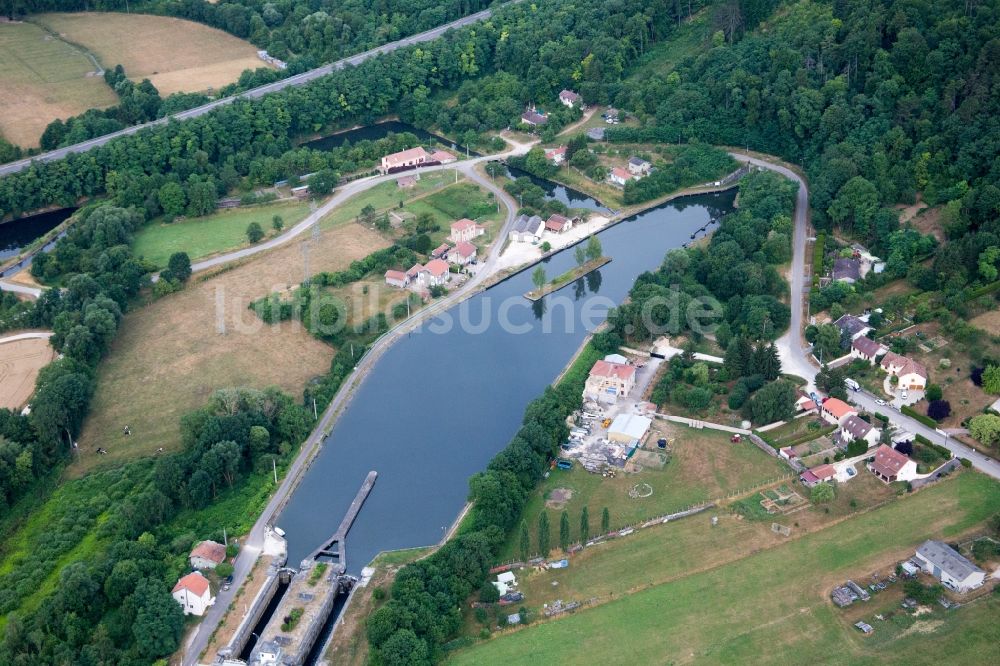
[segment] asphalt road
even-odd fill
[[[483,20],[492,15],[492,10],[487,9],[438,27],[340,60],[272,83],[248,90],[236,95],[212,101],[204,105],[183,111],[151,122],[133,126],[79,143],[6,164],[0,166],[0,177],[21,171],[35,162],[44,162],[61,159],[72,153],[83,153],[107,143],[115,138],[134,134],[147,128],[165,124],[173,120],[181,121],[197,117],[240,99],[256,99],[292,86],[301,86],[350,65],[355,66],[375,56],[415,44],[434,40],[450,30]]]
[[[748,160],[753,164],[778,173],[799,184],[794,215],[793,254],[789,278],[791,317],[789,329],[776,341],[784,372],[806,378],[810,390],[815,390],[815,379],[819,369],[802,337],[804,302],[808,289],[805,267],[808,226],[808,189],[804,179],[788,168],[737,152],[731,152],[733,157],[744,162]],[[956,456],[970,460],[974,468],[1000,480],[1000,462],[980,453],[945,434],[895,410],[890,406],[877,404],[876,397],[866,392],[850,392],[850,401],[870,412],[879,412],[889,415],[891,423],[909,432],[922,435],[932,442],[948,449]]]
[[[503,156],[524,153],[531,146],[521,145],[501,155],[490,156],[422,169],[421,172],[453,169],[492,192],[506,205],[507,215],[486,259],[480,263],[480,270],[460,288],[416,313],[379,338],[359,361],[322,415],[266,507],[245,540],[234,568],[234,581],[229,592],[218,591],[215,606],[210,607],[194,632],[185,642],[183,666],[193,666],[207,646],[211,636],[255,563],[263,545],[267,528],[278,514],[320,448],[335,419],[346,406],[384,351],[428,320],[467,297],[496,271],[496,265],[516,216],[518,204],[508,193],[474,170],[477,164]],[[380,183],[397,178],[399,174],[366,178],[351,182],[322,207],[284,234],[266,243],[192,265],[192,270],[202,270],[261,252],[286,242],[299,235],[347,198]]]

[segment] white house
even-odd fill
[[[887,349],[884,345],[863,335],[853,339],[851,346],[850,355],[855,358],[866,360],[871,364],[875,363],[877,357],[886,353]]]
[[[905,455],[884,444],[877,449],[873,462],[869,465],[869,469],[881,480],[886,483],[891,483],[897,481],[911,481],[917,477],[917,464]]]
[[[211,596],[209,581],[201,573],[196,571],[188,574],[180,579],[172,590],[172,596],[181,605],[185,615],[189,614],[202,616],[208,608],[215,603],[215,597]]]
[[[447,253],[447,258],[450,263],[461,266],[465,266],[475,259],[477,252],[477,248],[469,242],[461,241]]]
[[[900,388],[917,390],[921,390],[926,387],[928,376],[927,370],[923,365],[904,356],[889,351],[882,359],[880,365],[885,372],[898,378],[898,384]]]
[[[451,229],[449,238],[452,242],[457,243],[463,241],[471,241],[477,237],[483,235],[485,231],[484,227],[469,219],[463,218],[451,224]]]
[[[210,540],[200,542],[189,554],[189,560],[192,567],[196,569],[213,569],[225,560],[226,556],[226,546]]]
[[[869,448],[878,444],[881,435],[880,431],[867,422],[862,419],[856,414],[851,414],[841,425],[840,431],[842,441],[848,442],[859,440],[864,440]]]
[[[583,395],[585,399],[609,401],[613,402],[619,397],[627,395],[635,385],[636,367],[628,364],[610,361],[606,358],[595,363],[590,372],[586,381]]]
[[[574,108],[578,104],[582,104],[582,99],[580,95],[573,91],[568,89],[563,89],[559,95],[559,99],[562,104],[570,108]]]
[[[536,215],[533,216],[521,215],[514,223],[513,227],[510,233],[511,240],[517,242],[539,242],[544,228],[544,223],[540,217]]]
[[[850,415],[857,415],[857,411],[847,403],[837,398],[829,398],[822,402],[821,416],[827,421],[834,425],[841,425]]]
[[[609,181],[615,184],[623,187],[628,181],[633,179],[632,174],[626,169],[619,167],[613,167],[609,175]]]
[[[410,284],[410,279],[405,272],[396,270],[387,270],[384,275],[385,281],[387,285],[399,288],[405,288]]]
[[[427,286],[437,286],[442,285],[450,280],[450,273],[448,263],[441,259],[431,259],[424,268],[427,274],[426,283]]]
[[[945,543],[929,539],[916,550],[916,561],[920,563],[924,571],[936,577],[948,588],[959,593],[965,593],[983,585],[985,578],[985,572]]]
[[[560,165],[565,161],[567,150],[567,146],[559,146],[545,151],[545,155],[546,159],[552,162],[556,165]]]
[[[417,147],[388,155],[383,157],[380,164],[379,169],[381,173],[386,174],[397,170],[417,167],[431,160],[431,157],[423,147]]]
[[[636,177],[646,176],[651,170],[652,166],[650,162],[636,156],[632,156],[628,161],[627,167],[630,174]]]

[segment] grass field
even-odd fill
[[[253,260],[205,280],[195,276],[185,290],[129,312],[107,359],[100,366],[96,393],[80,441],[80,454],[70,473],[79,475],[99,465],[154,453],[158,447],[177,449],[179,417],[202,404],[219,387],[245,385],[257,387],[276,385],[298,397],[308,379],[327,372],[335,350],[308,334],[297,321],[268,326],[247,309],[249,302],[273,291],[281,291],[299,283],[304,277],[302,242],[294,242],[256,256]],[[310,241],[310,272],[344,269],[350,262],[389,244],[383,237],[358,225],[341,225]],[[96,455],[98,446],[108,450],[108,455]],[[121,430],[128,424],[132,434],[126,437]],[[219,321],[224,322],[224,332],[220,332]]]
[[[96,68],[89,58],[79,49],[52,37],[39,27],[30,23],[0,22],[0,92],[0,132],[10,142],[26,148],[36,146],[46,126],[55,119],[64,118],[81,113],[91,108],[103,108],[117,103],[117,97],[100,76],[93,76]]]
[[[557,621],[542,623],[457,653],[449,663],[562,664],[619,663],[811,663],[820,658],[825,663],[935,663],[945,659],[958,663],[986,663],[1000,636],[1000,625],[995,624],[996,599],[948,613],[938,630],[908,632],[898,640],[873,640],[863,637],[828,600],[828,590],[849,576],[865,577],[872,571],[888,569],[927,537],[951,538],[973,529],[998,510],[1000,484],[980,474],[967,473],[928,488],[902,500],[760,552],[748,541],[740,559],[725,566],[712,566],[713,548],[743,542],[740,533],[720,530],[716,541],[688,541],[669,524],[655,532],[663,548],[650,548],[645,559],[625,556],[605,571],[606,578],[643,568],[652,575],[673,574],[676,578]],[[878,634],[886,627],[866,615]],[[619,544],[604,545],[611,557]],[[701,553],[709,560],[707,569],[702,569]]]
[[[152,261],[159,267],[165,267],[171,253],[185,251],[193,261],[218,253],[250,245],[245,235],[247,227],[251,222],[258,222],[267,234],[273,235],[272,220],[275,215],[282,216],[285,230],[303,219],[310,211],[308,202],[294,201],[224,210],[202,217],[173,222],[169,224],[153,223],[144,227],[136,234],[133,249],[134,253]]]
[[[34,392],[35,384],[39,371],[55,357],[55,352],[46,339],[24,339],[0,344],[0,407],[18,411],[28,400]]]
[[[269,66],[256,56],[256,47],[225,32],[197,23],[176,18],[137,14],[88,12],[43,14],[34,18],[41,24],[60,35],[69,42],[90,50],[106,69],[122,63],[129,78],[137,81],[148,77],[164,97],[175,92],[197,92],[221,87],[237,80],[242,71]]]
[[[424,196],[455,182],[453,173],[438,171],[422,174],[420,179],[412,189],[400,189],[394,181],[385,182],[368,189],[339,206],[320,222],[324,228],[333,226],[356,219],[365,206],[370,205],[378,211],[396,210],[401,200],[405,203]]]
[[[615,529],[650,518],[685,509],[691,505],[724,496],[728,493],[779,477],[787,472],[776,460],[750,444],[732,444],[725,434],[709,430],[695,430],[658,421],[654,424],[665,436],[676,438],[670,461],[660,469],[650,466],[635,474],[620,472],[612,479],[589,473],[578,464],[568,471],[556,469],[543,482],[528,501],[524,514],[534,544],[537,538],[535,527],[543,507],[547,507],[553,536],[557,536],[561,511],[566,510],[570,514],[571,533],[577,536],[582,508],[588,506],[591,535],[598,535],[603,507],[608,507],[611,517],[611,528]],[[648,483],[653,490],[651,497],[632,499],[628,490],[638,483]],[[515,534],[505,548],[504,557],[513,557],[519,546],[519,534]],[[553,490],[572,490],[572,496],[566,502],[552,502]]]

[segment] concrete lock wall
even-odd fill
[[[227,647],[230,656],[239,656],[250,637],[253,629],[259,621],[278,589],[280,580],[280,570],[269,571],[266,579],[254,600],[247,614],[239,626]]]

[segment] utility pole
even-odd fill
[[[224,535],[224,545],[228,547],[228,541],[227,534],[225,526],[223,527]]]
[[[314,419],[318,419],[317,406],[315,398],[312,399],[314,411]]]
[[[272,465],[274,480],[275,484],[279,483],[278,482],[276,471],[276,462],[274,457],[272,457]]]

